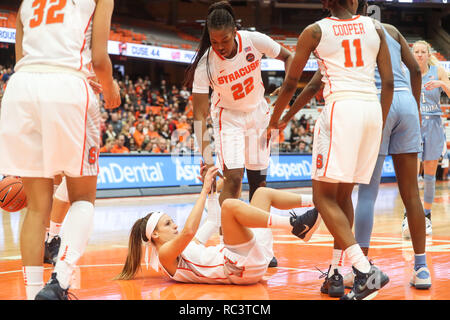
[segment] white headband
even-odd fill
[[[146,236],[148,240],[146,243],[144,240],[144,245],[146,246],[145,253],[145,261],[147,269],[149,264],[156,271],[158,271],[159,263],[159,259],[157,251],[154,245],[151,240],[151,236],[156,226],[160,219],[164,214],[165,213],[159,212],[153,212],[147,222],[146,229]],[[148,251],[148,247],[151,246],[151,254],[150,259],[149,261]]]

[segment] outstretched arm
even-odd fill
[[[188,217],[182,230],[175,238],[162,245],[159,250],[159,259],[161,263],[169,272],[176,269],[177,262],[177,258],[184,250],[194,238],[199,226],[202,216],[207,195],[210,192],[213,181],[215,178],[218,170],[216,167],[212,167],[207,170],[204,184],[199,196],[189,216]]]
[[[284,115],[279,124],[279,128],[280,130],[284,129],[289,122],[295,115],[298,111],[302,109],[317,93],[323,86],[321,70],[317,70],[315,74],[302,91],[297,97],[295,101],[286,114]]]
[[[320,41],[321,35],[321,28],[316,24],[312,24],[306,28],[300,35],[297,43],[296,52],[291,65],[288,71],[275,104],[275,106],[267,131],[267,140],[270,141],[271,130],[277,130],[280,117],[296,90],[298,81],[308,60],[311,53],[317,46]]]

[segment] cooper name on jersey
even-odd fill
[[[223,76],[218,77],[218,83],[221,84],[230,83],[256,70],[260,65],[260,60],[255,60],[255,61],[251,63],[246,66],[234,71],[234,72],[228,74]]]
[[[363,23],[353,23],[349,24],[338,24],[332,25],[332,28],[335,36],[341,36],[358,35],[365,34],[365,31]]]

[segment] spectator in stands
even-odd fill
[[[5,83],[7,82],[13,73],[12,68],[10,68],[10,67],[5,70],[7,71],[3,73],[2,76],[1,80]]]
[[[126,142],[125,135],[121,134],[119,134],[112,149],[111,148],[111,153],[128,153],[130,152],[128,148],[125,145],[125,140]]]
[[[180,91],[180,97],[186,101],[188,100],[190,96],[190,92],[188,91],[186,86],[182,86],[182,89]]]
[[[107,139],[111,138],[115,140],[117,135],[115,131],[114,130],[113,125],[110,123],[107,124],[107,129],[103,135],[102,139],[105,143]]]
[[[171,134],[170,136],[169,125],[166,123],[164,123],[164,124],[158,132],[160,136],[166,139],[170,140]]]
[[[155,126],[153,123],[150,123],[148,128],[147,135],[150,139],[155,138],[159,138],[160,136],[158,132],[156,131]]]
[[[292,149],[295,150],[299,143],[300,142],[299,127],[293,127],[292,130],[290,138],[290,141]]]
[[[143,124],[142,122],[138,122],[136,126],[136,129],[134,133],[133,132],[133,137],[136,144],[136,145],[139,149],[143,147],[143,144],[146,139],[146,137],[144,133],[143,132]]]
[[[119,136],[120,134],[124,135],[125,139],[125,143],[124,145],[128,148],[130,148],[129,142],[132,137],[132,135],[130,132],[130,126],[128,122],[124,122],[121,131],[119,132]]]
[[[112,112],[111,115],[111,123],[113,127],[113,129],[117,136],[120,132],[121,132],[123,124],[122,125],[121,116],[116,112]]]
[[[168,145],[166,141],[162,142],[161,141],[159,145],[160,153],[169,153],[170,151],[168,149]]]
[[[103,147],[100,148],[99,152],[102,153],[111,153],[112,148],[114,147],[115,139],[113,138],[108,138],[105,143]]]
[[[307,145],[305,141],[301,140],[300,139],[298,146],[298,152],[301,153],[311,153],[311,148]]]
[[[168,89],[167,91],[167,89],[166,80],[164,79],[161,80],[160,89],[160,93],[162,96],[166,96],[167,94]]]

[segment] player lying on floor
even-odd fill
[[[126,261],[121,273],[116,277],[117,281],[132,279],[140,268],[141,264],[142,244],[146,246],[146,263],[158,272],[158,266],[169,278],[180,282],[226,284],[251,284],[259,282],[264,275],[273,256],[273,240],[270,228],[285,228],[304,241],[308,241],[320,223],[321,219],[316,209],[311,209],[301,216],[291,212],[291,216],[281,216],[270,213],[270,206],[284,210],[300,207],[302,204],[301,195],[289,192],[266,188],[258,188],[250,204],[237,199],[228,199],[223,202],[221,210],[221,223],[223,243],[212,246],[204,246],[212,233],[206,222],[199,228],[206,200],[218,171],[217,167],[210,167],[206,174],[202,190],[182,230],[178,232],[178,227],[168,215],[161,212],[152,212],[135,222],[131,231]],[[220,211],[209,208],[207,222],[216,221],[216,217],[210,217]],[[148,259],[149,246],[152,251]]]

